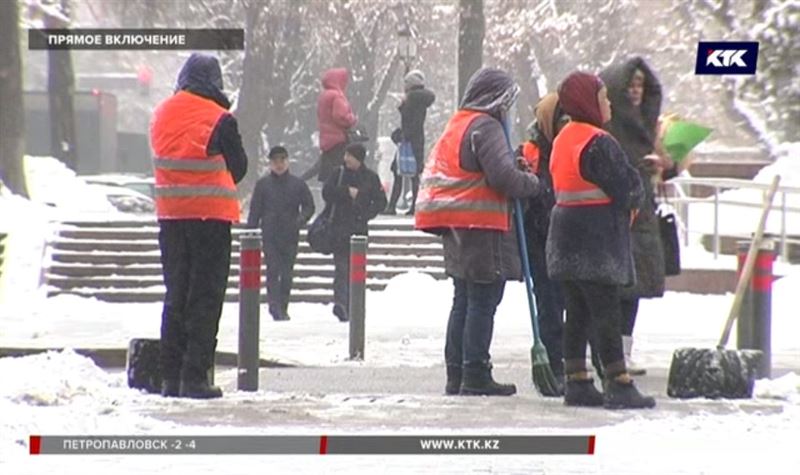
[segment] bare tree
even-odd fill
[[[16,1],[0,2],[0,180],[13,192],[24,197],[28,197],[23,168],[23,161],[25,140],[24,131],[24,115],[22,85],[22,68],[19,47],[19,13]]]
[[[48,88],[50,127],[51,154],[63,162],[71,169],[77,170],[77,138],[75,129],[76,117],[74,111],[74,76],[70,50],[54,50],[50,49],[48,53]],[[64,28],[68,26],[69,12],[69,0],[60,0],[61,15],[55,15],[50,9],[43,9],[44,17],[45,28]]]
[[[481,68],[483,60],[483,43],[485,31],[485,20],[483,4],[483,0],[459,0],[458,57],[458,100],[463,96],[467,83],[474,72]]]

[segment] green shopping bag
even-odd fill
[[[695,146],[707,138],[713,129],[704,126],[693,122],[682,120],[675,120],[668,125],[663,138],[663,144],[664,148],[675,162],[681,162]]]

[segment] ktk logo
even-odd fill
[[[758,54],[758,42],[699,42],[695,74],[710,74],[714,75],[731,74],[755,74]]]

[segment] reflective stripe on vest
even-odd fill
[[[207,155],[207,147],[214,129],[222,116],[226,111],[214,102],[184,91],[180,91],[160,104],[156,110],[151,125],[151,141],[154,153],[155,197],[158,219],[215,219],[232,222],[239,222],[239,203],[232,177],[221,154]]]
[[[228,169],[224,160],[211,160],[205,157],[194,157],[185,159],[170,157],[158,157],[153,160],[155,168],[174,170],[214,171],[223,171]]]
[[[553,186],[556,198],[556,204],[562,206],[579,206],[602,205],[611,203],[611,199],[597,185],[586,180],[581,176],[580,169],[581,154],[590,141],[599,134],[608,135],[605,131],[589,124],[580,122],[569,122],[559,133],[554,141],[550,162],[550,169],[553,180]]]
[[[509,230],[510,218],[510,210],[508,200],[505,195],[489,187],[483,172],[472,172],[462,169],[460,165],[460,150],[462,141],[471,123],[483,114],[479,112],[462,110],[457,112],[449,121],[444,132],[435,145],[426,163],[420,182],[420,188],[415,207],[415,226],[419,229],[428,229],[445,227],[487,229],[505,231]]]

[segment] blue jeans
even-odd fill
[[[482,283],[472,282],[453,277],[454,289],[453,303],[448,321],[445,350],[445,360],[448,365],[476,365],[489,363],[490,357],[489,350],[493,334],[494,318],[497,307],[501,301],[504,293],[505,281],[501,280],[491,283]]]

